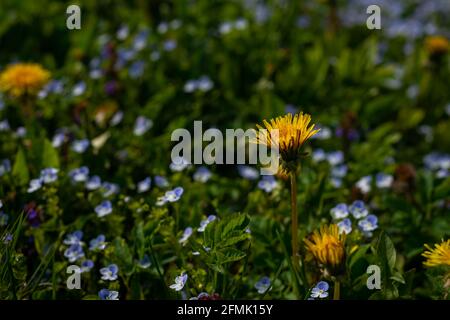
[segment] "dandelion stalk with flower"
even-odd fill
[[[0,91],[7,93],[12,99],[17,99],[17,100],[21,107],[24,115],[24,119],[28,119],[30,122],[34,113],[33,104],[39,91],[47,84],[50,79],[50,72],[43,68],[41,65],[33,63],[18,63],[7,66],[0,74]]]
[[[300,162],[301,158],[308,155],[302,151],[302,147],[306,141],[318,132],[318,129],[314,129],[315,125],[311,123],[311,115],[301,113],[293,115],[289,112],[287,115],[278,117],[269,121],[263,120],[263,126],[257,125],[258,130],[256,140],[257,143],[268,146],[268,147],[279,151],[281,163],[281,170],[290,177],[291,200],[292,254],[293,267],[297,270],[299,263],[298,223],[297,198],[297,172],[300,166]]]

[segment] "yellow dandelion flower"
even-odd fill
[[[324,225],[318,230],[314,231],[310,239],[305,239],[306,248],[313,256],[316,260],[322,264],[334,267],[338,266],[343,262],[345,255],[345,250],[344,246],[345,242],[345,233],[339,234],[339,229],[337,225],[333,224],[328,226]]]
[[[422,253],[422,256],[426,258],[426,261],[424,262],[424,266],[429,267],[433,267],[441,265],[445,265],[450,266],[450,238],[446,241],[441,242],[443,243],[433,245],[435,246],[432,249],[429,245],[425,244],[425,248],[428,249]]]
[[[51,73],[38,64],[28,63],[18,63],[7,67],[0,75],[0,90],[8,93],[15,97],[19,97],[27,94],[32,95],[37,94],[42,87],[49,81]]]
[[[289,112],[287,115],[278,117],[269,121],[263,120],[263,126],[257,125],[258,130],[256,137],[256,143],[262,144],[272,148],[278,149],[280,153],[281,159],[284,163],[285,169],[291,169],[289,164],[298,160],[300,155],[300,150],[305,142],[319,131],[319,129],[314,130],[315,124],[310,125],[311,119],[311,115],[301,113],[293,115]]]
[[[425,43],[425,47],[427,50],[431,55],[439,55],[447,53],[449,51],[450,47],[449,41],[444,37],[442,36],[430,36],[426,38]]]

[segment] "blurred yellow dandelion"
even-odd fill
[[[32,95],[37,94],[42,87],[49,81],[51,73],[38,64],[30,63],[18,63],[7,67],[0,75],[0,90],[8,93],[15,97],[19,97],[27,94]]]
[[[425,46],[428,52],[432,55],[439,55],[447,53],[449,51],[450,47],[449,41],[444,37],[442,36],[430,36],[426,38],[425,42]]]
[[[345,233],[339,234],[339,229],[337,225],[333,224],[328,226],[324,225],[318,230],[314,231],[310,239],[305,239],[306,248],[314,257],[317,261],[325,265],[329,265],[335,267],[339,265],[343,262],[345,254],[345,250],[344,246],[345,242]]]
[[[424,262],[424,266],[429,267],[433,267],[441,265],[445,265],[450,266],[450,238],[446,241],[441,242],[443,243],[433,245],[435,246],[432,249],[429,245],[425,244],[425,248],[428,249],[422,253],[422,256],[426,258],[426,261]]]

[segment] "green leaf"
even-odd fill
[[[59,163],[59,157],[57,152],[49,140],[45,139],[43,145],[41,164],[45,167],[59,168],[60,164]]]
[[[19,148],[16,157],[13,167],[12,174],[15,178],[15,182],[16,181],[18,185],[24,185],[28,184],[29,180],[29,171],[27,166],[27,162],[25,156],[25,154],[22,148]]]
[[[392,271],[394,269],[396,261],[396,251],[393,244],[392,240],[384,233],[383,232],[380,236],[378,243],[377,252],[377,253],[383,264],[389,268],[389,271]]]

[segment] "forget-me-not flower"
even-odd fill
[[[104,250],[106,246],[105,237],[103,234],[100,234],[100,235],[90,241],[89,246],[90,244],[89,250],[93,251],[98,250]]]
[[[118,266],[115,264],[111,264],[106,267],[100,269],[100,272],[102,276],[101,278],[102,280],[113,281],[117,279],[118,277]]]
[[[255,284],[255,288],[256,288],[258,293],[260,294],[264,294],[270,287],[271,285],[271,281],[269,277],[265,276],[264,276]]]
[[[80,230],[78,230],[66,235],[66,237],[63,242],[63,243],[67,245],[80,244],[82,243],[83,232]]]
[[[340,235],[342,233],[348,234],[351,233],[352,229],[352,223],[350,219],[348,218],[346,218],[341,221],[337,223],[338,229],[339,227],[339,231]]]
[[[102,203],[95,207],[95,212],[96,212],[98,217],[103,217],[110,214],[112,211],[112,205],[110,201],[108,200],[104,200],[106,201],[100,202]]]
[[[69,261],[70,262],[74,262],[84,257],[84,255],[85,255],[81,244],[80,243],[76,243],[76,244],[69,245],[71,246],[65,250],[64,255]]]
[[[137,188],[137,192],[139,193],[143,193],[149,190],[151,186],[151,179],[150,177],[146,177],[146,178],[138,183]]]
[[[359,200],[356,200],[350,205],[349,210],[355,219],[359,219],[367,216],[368,212],[368,211],[363,201]]]
[[[328,283],[324,281],[321,281],[316,284],[316,285],[311,291],[311,297],[314,298],[324,298],[328,297],[328,291],[329,287]]]
[[[360,229],[364,232],[369,232],[373,231],[378,228],[378,218],[374,215],[371,214],[366,217],[358,222],[358,225]]]
[[[107,289],[101,289],[98,294],[100,299],[103,300],[119,300],[119,293],[116,291],[111,290],[111,291]]]
[[[196,181],[204,183],[208,181],[211,178],[212,174],[210,171],[210,170],[203,166],[202,166],[197,169],[197,170],[193,175],[193,179]]]
[[[258,170],[252,167],[244,165],[240,165],[237,167],[240,175],[244,178],[250,180],[255,180],[259,178],[259,174]]]
[[[172,162],[169,167],[170,167],[171,170],[175,172],[179,172],[182,171],[190,166],[190,162],[186,159],[182,157],[174,157],[176,158],[172,159]]]
[[[69,172],[69,176],[71,177],[72,181],[77,182],[84,182],[88,179],[89,175],[89,168],[85,166],[82,166],[82,167],[74,169]]]
[[[268,193],[272,192],[278,185],[278,183],[274,177],[274,176],[269,175],[271,176],[263,176],[261,180],[258,183],[258,188]]]
[[[91,190],[95,190],[101,187],[101,180],[99,176],[92,176],[86,183],[85,185],[86,189]]]
[[[143,116],[138,116],[136,119],[133,131],[133,134],[136,136],[141,136],[147,132],[153,125],[153,121]]]
[[[207,219],[201,221],[200,226],[197,230],[199,232],[204,232],[208,224],[212,222],[216,219],[216,216],[214,215],[209,215],[207,218]]]
[[[179,244],[180,243],[183,245],[185,245],[189,238],[192,234],[193,233],[193,229],[191,227],[187,227],[184,231],[182,236],[179,240]]]
[[[74,140],[71,146],[72,150],[76,152],[77,153],[84,153],[87,149],[89,147],[90,143],[88,139],[83,139],[79,140]]]
[[[145,254],[142,259],[141,258],[138,262],[138,266],[141,268],[146,269],[150,267],[151,266],[151,262],[149,256],[146,254]]]
[[[347,205],[343,203],[340,203],[330,210],[330,213],[333,218],[333,219],[337,220],[342,219],[347,217],[349,212],[348,209]]]
[[[175,283],[171,285],[170,284],[170,288],[176,290],[176,291],[180,291],[183,289],[188,277],[189,276],[185,273],[180,274],[182,275],[176,277],[175,279]]]

